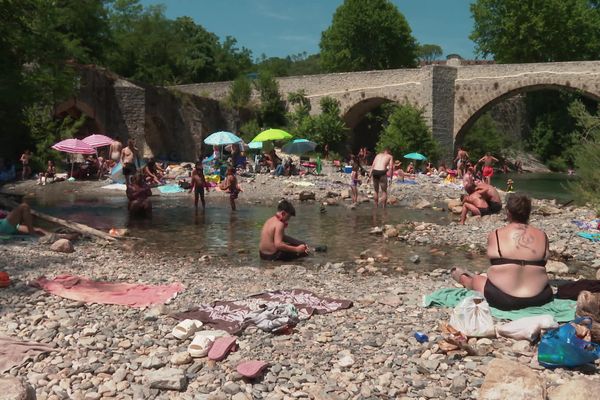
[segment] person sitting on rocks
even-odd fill
[[[277,261],[275,260],[289,261],[304,257],[308,255],[308,247],[305,243],[284,234],[291,218],[296,214],[295,209],[289,201],[284,199],[279,202],[277,209],[277,213],[266,221],[262,229],[259,247],[259,255],[262,260]]]
[[[528,224],[531,208],[531,199],[525,195],[517,194],[509,194],[506,205],[507,211],[508,225],[495,230],[488,235],[487,254],[491,264],[487,272],[487,276],[473,274],[461,268],[453,268],[450,275],[464,287],[481,292],[491,306],[503,310],[513,310],[533,306],[541,306],[553,300],[553,292],[549,285],[545,266],[547,262],[549,250],[548,237],[543,231]]]
[[[161,182],[163,176],[161,172],[160,172],[154,159],[150,159],[144,167],[142,171],[143,171],[144,177],[147,183],[152,186],[155,185],[162,185],[162,180]]]
[[[461,200],[463,203],[463,208],[461,213],[461,217],[460,224],[464,224],[466,220],[466,217],[469,211],[471,212],[472,216],[482,216],[486,214],[489,208],[488,203],[482,198],[481,193],[475,191],[467,195],[462,195]]]
[[[466,220],[468,212],[471,211],[472,215],[484,216],[499,213],[502,208],[502,204],[500,196],[498,192],[494,187],[483,182],[481,182],[468,184],[465,189],[469,195],[477,192],[480,197],[487,203],[487,207],[482,209],[469,200],[477,198],[477,196],[473,197],[469,196],[465,198],[468,201],[463,202],[463,208],[461,212],[460,224],[464,224]]]
[[[46,185],[48,178],[50,178],[54,179],[56,174],[56,168],[54,162],[50,159],[47,164],[47,168],[45,172],[43,172],[39,173],[38,178],[38,185]]]
[[[149,216],[152,211],[152,205],[149,198],[152,194],[151,189],[147,186],[141,173],[136,173],[131,179],[131,180],[127,185],[126,193],[129,201],[128,208],[130,215],[143,216]]]

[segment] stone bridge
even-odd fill
[[[326,95],[340,100],[343,117],[348,127],[353,129],[367,113],[385,102],[409,103],[423,109],[426,121],[431,128],[434,136],[442,145],[447,157],[451,156],[454,146],[462,140],[462,136],[481,114],[500,101],[521,93],[543,89],[562,89],[576,91],[597,101],[600,99],[600,61],[548,63],[512,64],[462,65],[459,59],[450,59],[446,65],[433,65],[415,69],[404,69],[287,77],[278,79],[281,94],[286,98],[289,93],[303,88],[311,102],[313,114],[319,112],[319,100]],[[231,82],[219,82],[177,86],[172,88],[191,94],[223,100],[227,95]]]

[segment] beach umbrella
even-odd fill
[[[317,144],[313,142],[306,139],[296,139],[283,146],[282,150],[286,153],[291,154],[295,154],[299,155],[307,152],[312,151],[316,148]]]
[[[258,134],[251,142],[262,142],[280,140],[285,140],[290,139],[294,136],[283,130],[279,129],[268,129]]]
[[[204,141],[205,144],[222,146],[230,144],[237,143],[243,140],[231,132],[224,131],[220,131],[212,134],[207,137]]]
[[[71,154],[95,154],[96,150],[91,146],[83,141],[78,139],[67,139],[50,146],[54,149],[63,152]],[[73,174],[74,163],[75,162],[71,161],[72,165],[71,172],[71,178]]]
[[[248,145],[250,149],[262,149],[263,147],[263,143],[261,142],[250,142]]]
[[[112,145],[113,139],[107,136],[100,134],[92,134],[82,139],[82,141],[90,145],[91,147],[96,148]]]
[[[404,155],[404,158],[421,161],[426,159],[428,158],[419,153],[415,152],[414,152],[412,153],[411,153]]]

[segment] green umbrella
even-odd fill
[[[285,140],[290,139],[294,136],[280,129],[268,129],[258,134],[251,142],[262,142],[280,140]]]

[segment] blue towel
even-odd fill
[[[529,307],[517,310],[505,311],[490,307],[492,316],[500,319],[513,320],[531,316],[535,316],[548,314],[553,316],[557,322],[567,322],[575,319],[576,301],[572,300],[558,299],[554,299],[553,301],[542,306]],[[423,307],[455,307],[462,299],[477,294],[478,292],[463,288],[444,288],[436,291],[423,297]]]
[[[159,186],[158,189],[159,190],[161,194],[167,194],[184,192],[186,191],[177,184],[170,184],[168,185]]]
[[[593,242],[600,242],[600,233],[592,233],[584,232],[580,232],[576,234],[581,237],[592,241]]]

